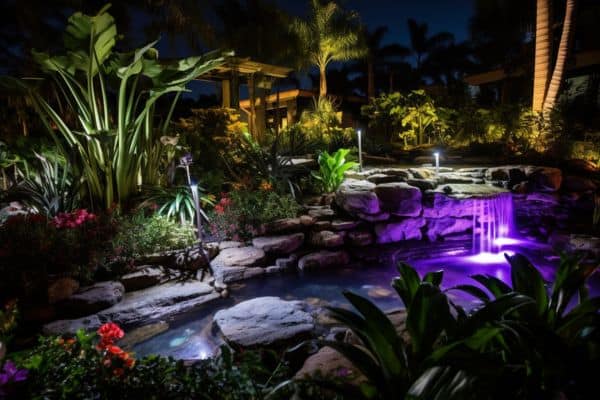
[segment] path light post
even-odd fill
[[[439,177],[439,152],[435,152],[434,154],[435,160],[435,167],[436,177],[440,178]]]
[[[358,147],[359,163],[359,170],[361,171],[363,170],[362,153],[362,137],[361,133],[362,133],[361,129],[358,129],[357,132]]]

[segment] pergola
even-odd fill
[[[265,100],[268,95],[275,80],[287,77],[294,70],[291,68],[267,64],[251,60],[250,58],[228,57],[224,64],[195,79],[221,83],[222,97],[222,106],[240,109],[247,113],[249,129],[254,137],[261,138],[264,134],[266,123],[265,115],[266,113]],[[249,109],[240,107],[239,90],[241,84],[247,85],[249,97]]]

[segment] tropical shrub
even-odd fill
[[[163,216],[155,214],[147,217],[143,212],[138,212],[131,215],[118,218],[117,223],[117,233],[111,238],[113,255],[117,257],[131,259],[140,256],[168,250],[179,249],[191,246],[196,242],[196,237],[193,225],[187,224],[181,224]]]
[[[79,201],[80,184],[73,176],[66,160],[59,154],[48,152],[44,154],[35,153],[38,162],[30,165],[28,174],[24,176],[22,180],[9,191],[7,199],[17,201],[33,211],[52,218],[61,212],[69,212],[77,208]]]
[[[17,324],[17,319],[19,314],[16,300],[11,300],[6,303],[0,311],[0,344],[1,342],[5,348],[12,338],[15,329]],[[3,357],[0,355],[0,363]]]
[[[170,218],[177,218],[181,224],[193,224],[195,220],[195,206],[190,186],[159,187],[152,187],[144,189],[144,196],[145,200],[140,204],[141,209],[149,207],[156,209],[156,214]],[[201,207],[203,208],[208,205],[214,205],[214,195],[205,195],[202,188],[197,186],[198,195]]]
[[[296,217],[300,210],[300,206],[295,199],[288,195],[281,195],[269,189],[268,184],[262,190],[254,191],[237,191],[222,194],[220,199],[209,216],[211,233],[216,237],[227,238],[235,240],[246,240],[258,234],[262,225],[279,219]]]
[[[325,151],[318,155],[319,172],[312,172],[313,177],[321,183],[323,191],[327,193],[336,191],[343,181],[345,172],[351,169],[358,167],[358,163],[351,161],[347,161],[345,157],[349,154],[349,149],[340,149],[331,155]]]
[[[160,136],[166,134],[175,103],[188,82],[205,72],[221,64],[223,60],[220,53],[211,53],[201,57],[192,57],[168,63],[159,62],[153,42],[131,53],[119,53],[114,51],[118,36],[114,19],[107,11],[108,5],[93,16],[76,13],[69,18],[64,37],[65,54],[54,56],[44,53],[33,52],[34,58],[47,76],[54,79],[59,86],[63,105],[67,105],[69,112],[77,117],[72,121],[67,118],[27,81],[16,79],[4,80],[7,86],[18,87],[29,93],[34,107],[56,143],[61,153],[65,155],[75,152],[78,157],[74,167],[74,174],[84,178],[93,206],[108,209],[114,203],[125,204],[137,191],[140,172],[158,170],[160,158],[156,154]],[[156,128],[154,111],[156,102],[167,93],[175,94],[169,113]],[[116,104],[110,101],[112,93],[116,93]],[[158,182],[141,182],[147,184],[155,184]]]
[[[360,340],[360,344],[332,341],[320,342],[337,350],[369,379],[361,388],[363,398],[452,398],[469,399],[492,398],[582,398],[593,389],[593,371],[597,370],[600,360],[598,328],[599,323],[600,298],[587,299],[585,282],[595,268],[582,266],[577,260],[563,257],[552,290],[548,293],[539,273],[524,256],[518,255],[509,258],[513,288],[493,276],[479,275],[472,276],[481,286],[463,285],[455,287],[481,299],[482,305],[469,312],[453,303],[440,286],[443,276],[442,271],[428,273],[421,279],[416,271],[407,265],[399,263],[400,276],[392,284],[406,307],[405,327],[394,326],[386,314],[367,299],[348,292],[343,293],[357,311],[340,308],[330,308],[333,317],[350,328]]]
[[[317,99],[313,100],[313,109],[305,110],[301,115],[298,125],[307,141],[318,143],[321,148],[325,147],[333,151],[341,147],[346,147],[353,143],[353,138],[354,132],[352,128],[342,128],[342,112],[338,111],[337,106],[332,99],[325,97],[320,97]]]

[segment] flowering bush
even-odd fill
[[[78,227],[87,222],[96,220],[96,214],[90,213],[85,209],[79,209],[69,213],[60,213],[55,217],[53,218],[52,222],[56,228],[60,229],[65,228],[74,228]]]
[[[271,190],[249,191],[237,191],[229,193],[222,193],[219,201],[215,206],[210,216],[211,223],[210,228],[212,234],[217,237],[235,240],[246,240],[260,233],[261,225],[279,219],[296,217],[300,209],[299,205],[290,195],[281,195]]]

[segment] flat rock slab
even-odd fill
[[[219,254],[212,262],[213,266],[230,267],[248,267],[261,266],[264,264],[266,257],[265,251],[261,249],[251,246],[242,247],[228,248],[222,250]]]
[[[69,316],[77,317],[92,314],[112,306],[120,301],[123,297],[125,290],[124,286],[120,282],[112,281],[94,283],[90,286],[80,288],[77,292],[60,303],[61,309]]]
[[[194,280],[183,282],[171,282],[126,294],[121,302],[96,314],[76,319],[55,321],[45,325],[42,330],[47,334],[56,334],[75,333],[78,329],[91,330],[97,329],[101,324],[112,321],[122,325],[139,325],[147,322],[170,317],[189,310],[201,304],[220,298],[219,294],[207,283]]]
[[[347,252],[342,250],[336,251],[323,250],[317,252],[308,254],[299,259],[298,264],[298,268],[302,270],[324,268],[338,266],[342,266],[348,264],[350,260],[350,258]]]
[[[330,248],[342,246],[344,243],[344,234],[339,232],[335,233],[331,231],[324,230],[324,231],[313,232],[310,237],[310,244],[316,247],[321,247]]]
[[[399,222],[383,223],[375,225],[375,231],[378,243],[390,243],[405,240],[420,240],[422,237],[421,229],[426,223],[425,219],[421,217],[409,218]]]
[[[471,184],[457,183],[455,184],[446,184],[438,186],[435,190],[435,192],[443,193],[450,197],[457,198],[486,197],[493,196],[500,193],[504,193],[508,192],[506,189],[492,185],[482,184]]]
[[[137,271],[126,274],[121,277],[120,281],[128,292],[142,289],[159,284],[165,275],[163,268],[155,266],[149,265],[138,267]]]
[[[306,304],[299,301],[286,301],[276,297],[259,297],[238,304],[228,309],[218,311],[213,319],[221,331],[225,339],[231,344],[242,347],[258,347],[287,342],[302,336],[309,336],[315,328],[314,319],[306,309]]]
[[[378,185],[374,190],[380,202],[380,209],[386,212],[392,213],[399,216],[417,216],[421,213],[422,205],[422,197],[421,190],[417,187],[401,182],[394,183],[386,183]]]
[[[253,247],[260,249],[269,254],[289,254],[301,247],[304,242],[304,233],[295,233],[295,234],[275,236],[269,236],[257,237],[252,240]]]

